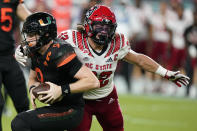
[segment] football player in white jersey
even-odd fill
[[[169,58],[167,68],[171,70],[174,69],[183,69],[183,66],[185,62],[186,54],[185,42],[184,37],[184,33],[185,29],[189,26],[188,23],[187,18],[184,14],[184,6],[182,4],[178,4],[180,5],[177,5],[177,18],[173,20],[168,19],[167,24],[166,22],[167,27],[170,31],[171,30],[173,38],[172,36],[171,56],[170,59]],[[178,58],[178,62],[177,60]]]
[[[78,31],[76,30],[67,30],[63,32],[57,37],[68,42],[73,46],[78,57],[82,62],[93,71],[100,81],[100,88],[86,92],[84,94],[85,104],[84,117],[82,123],[73,131],[89,131],[91,126],[92,118],[94,114],[102,127],[104,131],[124,131],[123,122],[123,118],[119,104],[116,90],[113,79],[117,64],[118,60],[124,60],[130,63],[133,63],[150,72],[156,73],[170,80],[176,84],[180,87],[189,83],[189,78],[178,71],[176,72],[170,71],[164,68],[150,58],[142,54],[139,54],[131,50],[128,42],[123,34],[115,33],[117,24],[115,16],[113,12],[108,7],[101,5],[96,5],[89,9],[86,14],[84,24],[82,27],[83,30]],[[21,62],[25,62],[25,60],[21,54],[20,50],[18,50],[15,55],[16,59]]]

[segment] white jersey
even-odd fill
[[[166,15],[162,15],[161,13],[158,13],[154,14],[154,15],[151,20],[151,24],[153,25],[153,34],[154,40],[162,42],[168,42],[169,40],[169,36],[170,38],[168,31],[166,29],[165,25],[167,17]]]
[[[130,25],[128,28],[130,28],[132,34],[137,34],[137,40],[143,40],[147,38],[147,29],[146,25],[150,20],[151,17],[152,19],[152,8],[149,4],[145,3],[144,2],[140,8],[138,8],[134,6],[130,6],[127,10],[127,14],[130,20],[129,19]]]
[[[95,52],[90,46],[86,37],[82,33],[75,30],[67,30],[63,32],[58,36],[58,37],[63,40],[64,40],[72,45],[80,61],[85,65],[90,68],[100,81],[100,88],[92,90],[89,91],[84,93],[84,98],[87,99],[97,99],[102,98],[107,96],[112,92],[114,85],[113,76],[114,78],[114,73],[116,69],[118,60],[122,59],[130,50],[129,42],[126,40],[123,34],[116,34],[114,38],[110,44],[109,42],[109,44],[105,51],[103,51],[100,53]]]
[[[172,41],[173,47],[175,47],[177,49],[183,49],[185,48],[184,33],[184,32],[188,25],[186,20],[184,19],[180,19],[176,18],[178,19],[172,20],[174,21],[168,20],[166,24],[167,24],[167,26],[171,31],[172,29],[173,36]]]

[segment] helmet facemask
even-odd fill
[[[40,36],[35,33],[28,33],[30,34],[23,33],[24,40],[21,42],[21,44],[23,48],[23,53],[28,56],[32,56],[30,55],[33,54],[39,50],[42,46],[43,45],[39,42]],[[29,41],[27,37],[34,37],[34,39],[30,40]],[[34,43],[36,44],[33,44]]]
[[[102,22],[93,22],[92,27],[91,25],[92,31],[92,37],[91,35],[92,40],[98,44],[99,45],[107,45],[112,39],[114,35],[116,29],[116,25],[112,24],[109,20],[109,22],[104,22],[106,21],[108,21],[104,19],[104,21]]]

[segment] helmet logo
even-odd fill
[[[98,9],[98,6],[96,6],[92,7],[86,14],[87,19],[88,18],[92,15],[94,11]]]
[[[105,19],[102,21],[108,24],[110,21],[109,19]]]
[[[39,22],[41,26],[45,26],[51,24],[51,20],[50,17],[45,18],[47,19],[47,23],[44,23],[42,19],[39,20]]]

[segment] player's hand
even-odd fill
[[[15,57],[16,59],[21,65],[26,66],[25,64],[27,61],[28,57],[23,54],[25,53],[23,53],[21,48],[22,48],[20,44],[16,49],[15,52]]]
[[[36,99],[32,92],[33,87],[30,91],[30,99],[33,109],[36,109],[37,107],[35,101]]]
[[[46,91],[38,92],[39,95],[43,95],[45,96],[40,99],[42,102],[43,100],[45,104],[51,104],[58,100],[62,94],[61,87],[55,84],[50,82],[45,82],[50,85],[50,90]]]
[[[167,71],[164,77],[176,84],[178,87],[182,87],[182,85],[187,86],[189,83],[190,78],[180,73],[180,71],[177,71],[175,72],[167,70]]]

